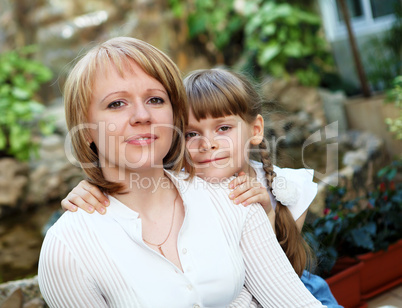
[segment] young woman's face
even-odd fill
[[[192,158],[197,176],[202,178],[209,182],[218,182],[235,174],[241,171],[248,172],[248,151],[250,143],[254,135],[253,125],[248,124],[239,116],[229,116],[217,118],[209,117],[198,122],[190,110],[189,120],[189,124],[186,130],[186,146]]]
[[[95,79],[89,111],[89,121],[92,126],[91,137],[97,146],[99,155],[99,160],[103,170],[112,170],[116,172],[119,168],[140,170],[145,168],[162,167],[163,159],[168,152],[171,145],[173,133],[173,112],[171,103],[167,92],[160,82],[146,74],[135,62],[131,61],[132,72],[127,70],[124,79],[112,65],[104,74],[99,74]]]

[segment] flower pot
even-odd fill
[[[386,251],[381,251],[373,253],[368,253],[358,256],[358,259],[362,262],[363,266],[360,271],[360,283],[362,298],[366,300],[387,290],[401,283],[402,283],[402,268],[401,264],[402,256],[402,240],[399,240],[397,243],[390,245]]]
[[[335,265],[333,270],[334,274],[328,278],[326,280],[330,288],[332,293],[340,305],[344,306],[346,308],[362,308],[367,307],[367,304],[362,300],[360,290],[360,270],[364,264],[355,262],[357,261],[350,258],[340,258]]]

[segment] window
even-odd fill
[[[370,0],[372,14],[374,19],[375,18],[376,18],[388,15],[393,14],[394,10],[397,5],[401,5],[399,0]]]
[[[351,19],[358,17],[362,17],[363,15],[363,11],[362,6],[360,0],[346,0],[346,4],[348,8],[349,14]],[[341,11],[340,6],[337,1],[336,5],[337,7],[338,21],[342,21],[343,23],[343,15]]]
[[[349,11],[353,29],[356,35],[361,35],[370,34],[385,30],[390,28],[395,19],[394,12],[397,5],[401,5],[400,0],[345,0]],[[319,0],[320,7],[322,12],[323,20],[326,33],[328,40],[333,41],[346,38],[347,36],[347,32],[343,17],[338,0]]]

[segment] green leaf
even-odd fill
[[[260,65],[265,66],[274,58],[281,52],[280,46],[276,45],[271,45],[265,46],[258,56],[258,61]]]
[[[31,113],[37,115],[43,113],[45,109],[45,106],[40,103],[39,103],[35,101],[29,101],[29,108]]]
[[[397,173],[397,169],[396,168],[392,168],[394,169],[391,169],[389,173],[386,175],[388,176],[386,176],[389,181],[391,181],[395,177]]]
[[[283,51],[286,56],[298,58],[302,56],[303,55],[302,52],[303,47],[300,42],[295,41],[287,43],[284,47],[283,50]]]
[[[277,28],[278,27],[274,24],[269,24],[265,25],[262,29],[262,32],[260,32],[264,35],[269,36],[275,33],[275,32]]]
[[[12,88],[12,94],[16,99],[21,100],[26,100],[30,98],[30,93],[24,89],[16,87]]]
[[[366,225],[360,228],[351,230],[351,234],[355,246],[365,248],[371,251],[375,250],[374,249],[374,243],[371,236],[375,235],[376,230],[377,230],[375,222],[371,222]]]
[[[389,169],[388,165],[387,167],[385,167],[381,169],[377,172],[377,176],[381,178],[381,177],[385,176],[386,172],[387,173]]]
[[[206,30],[206,25],[207,23],[206,16],[201,16],[193,15],[191,16],[190,16],[188,21],[189,25],[189,37],[192,38],[193,38],[202,33]]]

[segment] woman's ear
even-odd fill
[[[256,118],[252,124],[253,134],[253,136],[251,140],[251,144],[257,146],[255,145],[259,145],[262,141],[264,136],[264,120],[263,118],[259,113]]]

